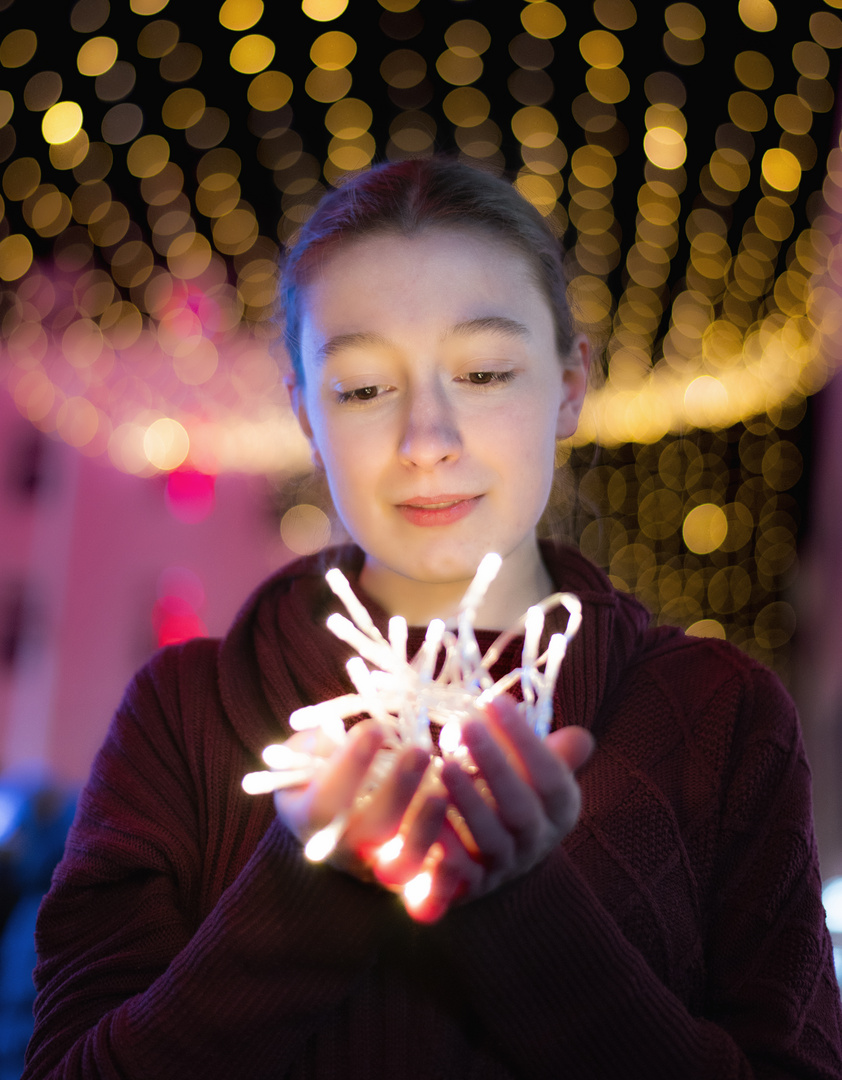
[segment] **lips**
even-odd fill
[[[429,496],[417,496],[398,504],[396,508],[401,515],[412,524],[424,527],[448,525],[460,520],[473,512],[482,497],[460,494],[438,494]]]

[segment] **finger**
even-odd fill
[[[487,727],[499,744],[510,747],[509,761],[512,767],[508,771],[501,768],[487,774],[486,778],[498,804],[500,818],[513,834],[522,856],[538,857],[547,850],[550,840],[560,840],[575,826],[581,807],[581,793],[574,776],[563,756],[559,756],[532,732],[511,701],[503,699],[499,707],[488,709]],[[562,749],[570,742],[570,750],[577,749],[577,758],[587,753],[589,738],[586,732],[566,737],[561,742]],[[517,785],[516,776],[526,775],[526,784]]]
[[[540,799],[528,781],[519,773],[485,721],[471,721],[463,726],[462,741],[468,748],[474,762],[485,780],[496,803],[496,816],[509,832],[513,834],[517,843],[528,840],[541,826],[544,815]],[[562,767],[545,751],[556,771]]]
[[[490,703],[486,708],[486,723],[496,739],[505,749],[514,767],[533,788],[540,792],[544,785],[554,785],[558,775],[558,758],[532,730],[514,701],[507,694]]]
[[[547,817],[565,834],[574,826],[580,807],[580,791],[566,756],[570,753],[574,767],[589,756],[592,746],[592,738],[583,728],[567,729],[569,734],[556,733],[549,744],[536,736],[510,700],[501,699],[498,709],[496,701],[488,711],[488,724],[492,731],[512,748],[512,760],[523,770]]]
[[[469,855],[450,826],[446,824],[441,840],[435,844],[421,874],[407,884],[403,896],[406,909],[414,920],[423,923],[432,923],[441,918],[451,906],[477,891],[482,874],[481,868]]]
[[[422,781],[429,763],[429,756],[424,750],[413,747],[400,754],[389,772],[376,789],[365,801],[365,805],[354,814],[346,834],[346,840],[364,860],[372,858],[376,849],[395,835]]]
[[[587,763],[595,747],[595,740],[588,730],[577,725],[566,726],[553,731],[543,741],[536,736],[534,742],[525,734],[531,730],[519,711],[516,701],[507,694],[501,694],[485,707],[490,722],[522,761],[523,751],[529,754],[528,747],[543,746],[548,747],[554,756],[564,761],[571,770],[575,772]]]
[[[436,796],[432,796],[424,799],[405,828],[390,842],[382,847],[375,857],[373,868],[376,877],[382,884],[392,887],[401,887],[420,873],[432,847],[437,841],[441,833],[447,809],[446,799]]]
[[[310,804],[310,825],[319,829],[351,806],[383,740],[382,734],[374,723],[363,721],[353,728],[345,745],[336,753],[313,783]]]
[[[566,763],[571,770],[575,772],[584,766],[590,758],[595,748],[595,740],[590,732],[580,726],[571,726],[562,728],[550,733],[545,740],[546,745],[555,755]]]
[[[459,812],[473,839],[475,850],[469,854],[485,868],[489,875],[502,874],[512,861],[515,853],[515,841],[508,829],[504,827],[495,810],[477,788],[472,778],[455,762],[451,761],[443,766],[441,777],[453,804]]]

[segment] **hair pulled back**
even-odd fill
[[[535,282],[544,293],[553,315],[558,353],[563,362],[573,343],[573,325],[567,297],[561,245],[537,210],[506,181],[480,169],[443,156],[377,165],[324,196],[282,264],[280,295],[281,311],[284,322],[284,338],[297,383],[305,384],[300,342],[302,295],[316,266],[333,248],[375,234],[390,233],[410,237],[432,227],[475,229],[514,248],[532,268]]]

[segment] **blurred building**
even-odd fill
[[[168,494],[167,476],[144,480],[108,467],[37,431],[18,414],[7,394],[0,396],[0,769],[37,765],[66,781],[82,782],[128,680],[158,645],[205,633],[222,634],[247,595],[267,574],[293,555],[281,540],[268,485],[249,475],[227,475],[215,479],[182,473],[177,478],[183,490]]]

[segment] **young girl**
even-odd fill
[[[200,640],[160,652],[132,683],[99,755],[39,921],[36,1024],[25,1077],[357,1077],[361,1078],[842,1077],[842,1028],[812,829],[808,772],[793,705],[772,674],[726,644],[649,626],[648,614],[571,548],[537,543],[535,531],[552,483],[555,442],[575,430],[587,379],[589,346],[572,332],[559,249],[540,216],[505,182],[456,163],[436,158],[375,168],[323,199],[284,267],[282,292],[293,404],[353,545],[287,567],[257,590],[222,643]],[[433,616],[451,620],[481,558],[491,550],[504,561],[477,617],[481,650],[534,603],[560,588],[579,595],[584,621],[561,670],[551,735],[538,741],[506,696],[463,729],[463,739],[493,799],[484,798],[474,777],[450,762],[442,771],[445,796],[419,794],[427,756],[409,749],[370,800],[354,801],[382,738],[374,721],[362,720],[339,751],[299,733],[290,741],[326,756],[318,781],[271,796],[246,796],[240,784],[266,744],[288,736],[291,711],[350,691],[343,664],[350,652],[324,626],[339,605],[323,580],[327,566],[341,567],[381,628],[397,612],[409,619],[411,655]],[[356,807],[329,865],[307,862],[300,844],[338,813]],[[423,866],[433,869],[430,895],[415,905],[395,894]],[[463,842],[445,815],[451,803],[474,838]],[[377,852],[399,834],[403,852],[389,863]],[[518,665],[518,642],[499,661],[503,671]]]

